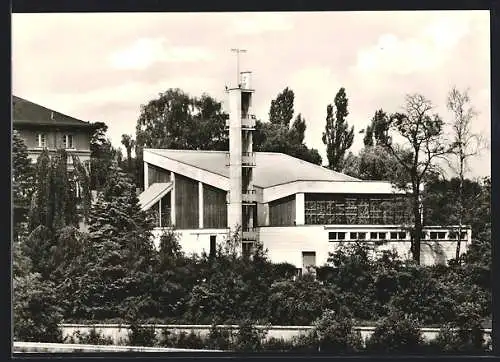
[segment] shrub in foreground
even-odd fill
[[[82,344],[97,345],[112,345],[113,341],[111,337],[105,336],[99,331],[93,328],[88,332],[81,332],[78,330],[74,332],[72,336],[71,336],[65,341],[68,343]]]
[[[150,347],[155,346],[157,342],[156,338],[156,334],[154,326],[143,327],[138,324],[134,322],[130,325],[130,329],[128,335],[128,344],[132,346],[139,346]]]
[[[480,325],[472,326],[469,328],[459,328],[455,325],[450,323],[442,327],[437,337],[429,343],[430,347],[433,351],[449,353],[472,353],[485,352],[489,348],[485,345],[484,336],[484,331]]]
[[[326,310],[322,315],[315,323],[314,332],[316,336],[320,352],[332,352],[349,353],[362,350],[363,346],[360,332],[353,329],[354,325],[354,322],[349,312],[345,309],[342,309],[338,312],[330,310]]]
[[[49,281],[45,281],[41,279],[40,274],[35,273],[31,273],[24,276],[14,278],[13,283],[13,332],[15,341],[34,342],[44,342],[61,343],[63,340],[61,331],[59,325],[62,319],[62,310],[58,305],[58,300],[54,284]]]
[[[263,348],[263,340],[267,332],[259,329],[255,327],[253,323],[249,320],[245,320],[241,323],[240,323],[238,331],[236,335],[235,344],[234,348],[238,351],[246,351],[250,352],[257,351],[261,351]]]
[[[387,317],[382,319],[377,325],[373,333],[366,342],[366,350],[370,352],[381,353],[387,353],[396,352],[409,353],[422,352],[424,345],[424,341],[419,324],[416,320],[411,317],[398,312],[393,312]]]
[[[227,329],[221,328],[214,323],[211,327],[208,335],[207,342],[207,346],[209,349],[220,350],[230,350],[232,347],[232,338],[231,331]]]

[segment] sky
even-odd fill
[[[419,93],[431,100],[437,113],[448,123],[453,119],[446,107],[447,94],[453,85],[462,90],[467,89],[478,115],[473,122],[473,131],[482,135],[486,140],[490,140],[490,35],[488,11],[376,11],[370,12],[196,13],[108,13],[12,14],[12,94],[85,121],[103,121],[109,126],[108,134],[114,146],[120,146],[121,134],[135,135],[135,126],[140,113],[140,107],[170,88],[180,88],[194,97],[207,93],[220,101],[224,101],[224,87],[234,85],[236,77],[236,57],[231,48],[247,49],[240,57],[240,71],[251,70],[254,93],[254,112],[258,119],[267,120],[271,101],[287,86],[295,92],[295,116],[299,113],[306,119],[306,144],[319,150],[326,164],[326,146],[320,141],[324,130],[327,105],[331,103],[340,87],[344,87],[349,101],[347,122],[355,128],[354,143],[350,150],[356,153],[363,147],[363,134],[358,133],[368,125],[376,110],[382,109],[388,113],[402,111],[406,94]],[[490,176],[490,151],[487,147],[480,156],[471,160],[469,177]]]

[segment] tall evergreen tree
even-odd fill
[[[140,209],[134,186],[125,174],[114,165],[111,170],[106,184],[96,203],[91,210],[89,220],[89,242],[84,260],[82,264],[87,266],[81,275],[75,275],[76,283],[72,283],[68,288],[73,288],[76,315],[92,319],[135,316],[151,313],[159,307],[152,301],[151,292],[154,287],[153,268],[157,262],[151,235],[152,221],[150,217]]]
[[[35,168],[28,156],[27,147],[22,139],[15,130],[14,130],[12,141],[12,190],[14,214],[14,240],[17,240],[18,236],[26,229],[27,213],[29,209],[32,195],[34,191]]]
[[[344,88],[342,86],[339,90],[334,99],[335,111],[335,115],[333,106],[330,103],[327,107],[327,113],[325,131],[322,138],[323,142],[327,147],[328,167],[333,170],[338,171],[342,170],[345,153],[353,144],[354,134],[354,127],[349,128],[346,118],[348,115],[348,99]]]

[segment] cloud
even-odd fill
[[[286,16],[285,14],[269,13],[260,13],[256,14],[248,13],[238,13],[231,22],[227,32],[232,34],[243,35],[254,35],[274,31],[287,31],[293,29],[293,24],[290,17]]]
[[[108,59],[113,68],[123,70],[142,70],[146,69],[153,64],[159,62],[191,62],[208,61],[213,59],[213,54],[206,49],[201,47],[189,46],[169,46],[166,40],[162,38],[142,38],[137,40],[128,47],[115,52]]]
[[[449,17],[443,16],[427,25],[419,35],[402,39],[391,33],[387,33],[379,36],[377,44],[359,51],[357,60],[356,69],[364,73],[376,73],[381,74],[388,73],[400,75],[405,75],[420,71],[428,71],[443,65],[450,56],[450,51],[470,32],[469,23],[465,17]]]

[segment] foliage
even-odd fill
[[[85,215],[90,205],[90,195],[88,177],[85,170],[81,165],[76,155],[71,155],[75,163],[75,169],[71,174],[68,170],[68,153],[63,149],[57,151],[57,154],[51,159],[47,150],[44,150],[38,158],[35,179],[35,191],[33,195],[30,211],[29,220],[29,233],[41,225],[53,232],[62,227],[71,225],[78,226],[79,218],[77,211],[77,205],[80,201],[76,199],[76,178],[80,179],[82,184],[82,201]]]
[[[87,222],[90,210],[92,199],[90,187],[90,179],[85,168],[76,155],[72,154],[71,156],[74,167],[76,171],[75,177],[75,181],[78,181],[78,185],[74,186],[79,188],[81,195],[80,197],[81,203],[83,211],[83,215],[85,222]]]
[[[105,336],[99,331],[94,327],[88,332],[83,332],[83,333],[78,330],[74,332],[72,336],[71,335],[67,341],[67,343],[87,344],[92,345],[112,345],[113,341],[111,337]]]
[[[370,319],[373,314],[377,315],[377,307],[378,305],[374,291],[374,268],[371,256],[373,252],[371,246],[365,243],[353,243],[351,244],[343,244],[333,253],[331,253],[328,259],[328,265],[334,268],[331,275],[326,281],[327,284],[337,288],[338,292],[337,297],[350,308],[355,317],[363,320]]]
[[[315,352],[319,352],[319,348],[318,341],[315,331],[309,331],[309,332],[292,337],[292,351],[297,352],[305,352],[310,353]]]
[[[187,303],[190,298],[190,293],[199,276],[199,266],[195,259],[187,258],[182,251],[178,240],[178,236],[173,230],[167,229],[160,237],[160,242],[158,254],[158,264],[155,272],[157,279],[155,285],[157,286],[153,293],[153,297],[158,303],[159,315],[166,317],[180,318],[186,313]]]
[[[152,224],[147,214],[140,209],[134,188],[126,176],[115,167],[110,170],[108,180],[90,214],[88,243],[79,264],[74,265],[80,272],[75,271],[73,279],[67,286],[72,293],[76,314],[81,317],[93,319],[108,318],[120,315],[134,317],[151,314],[158,308],[151,296],[151,290],[155,289],[155,276],[153,271],[157,261],[151,236]]]
[[[90,139],[91,161],[90,188],[92,190],[101,190],[106,182],[108,170],[112,165],[113,161],[119,161],[119,150],[114,149],[109,138],[106,137],[106,133],[109,127],[103,122],[94,122],[94,131]]]
[[[293,340],[286,340],[283,338],[270,337],[262,343],[262,349],[265,351],[273,351],[288,352],[292,350],[293,350],[294,346],[293,344]]]
[[[128,344],[132,346],[141,346],[152,347],[156,345],[156,332],[154,326],[142,326],[138,324],[135,320],[134,322],[130,324],[128,336]]]
[[[248,352],[255,351],[261,351],[263,347],[262,342],[266,335],[267,331],[259,329],[254,326],[252,321],[248,320],[243,320],[239,325],[238,331],[235,338],[234,349],[238,351]]]
[[[270,123],[276,125],[280,125],[288,129],[294,113],[294,92],[290,88],[286,87],[282,92],[278,94],[277,98],[271,101],[271,104],[269,112],[269,119]]]
[[[32,269],[31,261],[30,259],[23,250],[21,242],[12,242],[12,275],[15,279],[15,277],[23,277],[30,273]]]
[[[479,135],[472,132],[471,127],[471,123],[477,113],[470,104],[470,100],[468,90],[461,92],[454,86],[448,96],[447,103],[448,109],[453,113],[454,119],[452,123],[452,127],[453,139],[450,154],[454,156],[455,160],[448,159],[450,165],[457,175],[459,180],[458,199],[457,197],[458,209],[458,229],[456,249],[456,254],[455,258],[459,261],[461,246],[461,239],[459,236],[461,233],[464,213],[464,209],[467,205],[463,195],[465,174],[468,171],[469,159],[479,154],[481,150],[483,141]]]
[[[319,351],[324,352],[339,352],[343,353],[360,351],[362,348],[362,341],[360,332],[353,329],[354,323],[349,311],[345,308],[339,308],[339,313],[332,310],[325,310],[319,319],[314,324],[314,328],[313,330],[318,340]]]
[[[370,147],[382,145],[386,145],[388,141],[387,136],[388,138],[387,132],[389,128],[389,119],[387,114],[381,109],[376,111],[371,121],[370,125],[368,125],[365,131],[365,136],[363,140],[365,147]]]
[[[192,97],[179,89],[170,89],[160,94],[158,98],[150,101],[145,105],[141,105],[141,113],[137,121],[136,132],[136,164],[142,167],[142,148],[154,148],[189,149],[194,150],[226,150],[228,146],[228,139],[225,129],[225,122],[228,117],[223,111],[220,102],[205,94],[200,97]],[[138,186],[143,186],[142,176]]]
[[[58,325],[62,319],[61,309],[58,306],[58,296],[52,282],[43,280],[39,274],[35,273],[31,273],[21,276],[13,277],[13,332],[15,341],[32,342],[45,342],[62,343],[62,334]]]
[[[220,328],[214,323],[212,323],[207,339],[207,347],[210,349],[223,350],[227,350],[231,349],[232,345],[232,340],[231,331],[225,328]]]
[[[329,104],[327,107],[327,113],[325,131],[323,134],[322,139],[327,148],[328,167],[333,170],[338,171],[342,171],[345,153],[352,145],[354,137],[354,127],[349,128],[346,118],[349,114],[348,109],[348,99],[344,88],[342,86],[337,93],[334,100],[335,110],[335,115],[334,112],[333,105]]]
[[[336,308],[339,302],[334,288],[324,286],[310,274],[306,274],[294,280],[279,280],[273,283],[270,287],[266,315],[269,316],[271,323],[277,325],[309,325],[312,321],[321,316],[322,311],[329,308]]]
[[[179,348],[192,349],[203,349],[206,347],[206,343],[205,339],[191,331],[190,333],[180,332],[176,337],[173,347]]]
[[[417,320],[410,316],[394,311],[389,316],[382,319],[377,325],[372,335],[366,340],[366,349],[371,352],[381,352],[386,353],[397,352],[410,353],[420,351],[424,342],[423,337],[420,330],[420,326]]]
[[[429,343],[433,350],[450,353],[471,353],[486,352],[486,347],[484,341],[484,332],[481,327],[477,325],[472,327],[469,329],[462,328],[457,328],[454,323],[447,323],[441,328],[437,337]]]
[[[17,131],[14,131],[12,135],[12,200],[14,215],[14,236],[13,240],[17,240],[20,234],[22,234],[26,221],[27,214],[26,212],[29,208],[32,195],[34,191],[34,184],[35,168],[28,156],[28,152],[27,147]]]
[[[421,186],[432,173],[438,169],[436,161],[441,158],[449,152],[449,147],[443,140],[443,120],[436,114],[430,114],[433,108],[432,103],[421,94],[408,94],[405,100],[405,113],[396,113],[390,116],[385,146],[397,161],[410,181],[412,204],[412,211],[414,223],[411,230],[411,250],[413,259],[420,264],[421,240],[422,227],[420,202]],[[394,143],[398,137],[404,141],[401,145]]]
[[[400,270],[397,276],[398,290],[393,296],[390,301],[390,305],[403,313],[410,314],[421,322],[426,324],[439,323],[453,319],[454,302],[456,302],[452,296],[450,299],[450,285],[446,285],[442,280],[433,277],[428,268],[423,267],[416,265],[407,265],[405,268]]]
[[[135,141],[132,137],[131,135],[126,134],[122,134],[121,142],[125,148],[127,153],[127,172],[131,174],[133,170],[132,165],[132,158],[131,154],[132,150],[135,146]]]
[[[304,143],[306,127],[306,120],[299,113],[291,125],[294,113],[294,92],[287,87],[272,101],[269,113],[269,122],[263,122],[257,121],[255,129],[253,141],[255,150],[263,152],[279,152],[316,164],[321,164],[322,160],[317,149],[309,149]]]
[[[246,319],[257,320],[264,317],[267,303],[267,296],[266,291],[271,283],[268,271],[270,264],[262,250],[255,247],[247,258],[237,252],[236,234],[217,246],[215,257],[203,255],[200,261],[204,267],[203,276],[198,279],[191,292],[191,297],[188,303],[189,317],[197,323],[210,323],[214,318],[222,322]],[[255,291],[262,291],[260,294]]]

